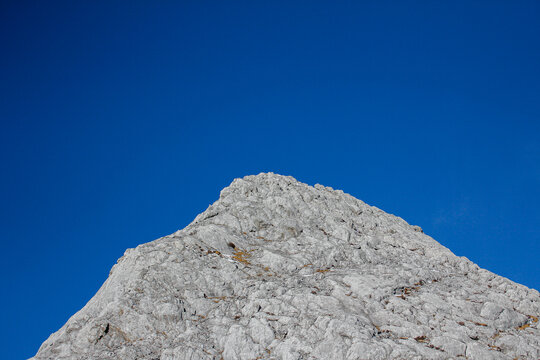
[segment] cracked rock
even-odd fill
[[[170,235],[128,250],[113,267],[108,278],[94,297],[61,328],[45,341],[33,359],[141,359],[145,360],[216,359],[454,359],[540,359],[540,334],[539,330],[540,296],[538,292],[482,269],[464,257],[458,257],[423,232],[420,227],[407,224],[403,219],[386,213],[338,190],[320,185],[312,187],[288,177],[267,173],[236,180],[221,192],[219,199],[185,228]]]

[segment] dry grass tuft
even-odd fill
[[[424,343],[428,342],[427,337],[425,336],[419,336],[414,338],[417,342]]]
[[[250,252],[254,251],[252,250],[245,250],[237,248],[236,247],[236,251],[233,254],[232,259],[233,259],[245,265],[249,265],[251,264],[249,260],[248,260],[251,256]]]

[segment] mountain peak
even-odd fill
[[[188,358],[243,359],[267,358],[276,359],[399,359],[420,358],[443,359],[456,357],[483,358],[538,358],[540,354],[538,323],[540,296],[537,292],[481,269],[466,258],[458,257],[414,226],[340,191],[319,185],[309,186],[289,177],[268,172],[235,180],[221,192],[219,199],[185,228],[165,237],[129,250],[112,269],[110,277],[90,302],[42,345],[35,359],[66,358],[184,359]]]

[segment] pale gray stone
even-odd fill
[[[482,344],[473,343],[473,344],[468,345],[466,351],[466,355],[468,359],[481,360],[510,360],[510,357],[500,352],[491,349]]]
[[[490,302],[486,302],[483,306],[480,315],[486,318],[487,319],[493,320],[497,319],[504,309],[505,308],[497,304]]]
[[[465,343],[461,341],[455,339],[448,336],[438,336],[431,339],[431,344],[440,349],[444,351],[450,356],[454,357],[459,356],[464,356],[467,347]]]
[[[480,268],[466,258],[458,257],[424,233],[421,229],[337,190],[319,185],[311,187],[292,178],[269,173],[237,179],[221,192],[219,199],[185,228],[173,234],[126,251],[111,270],[110,275],[96,295],[59,330],[43,343],[34,359],[142,359],[146,360],[219,359],[447,359],[453,358],[486,359],[540,358],[540,334],[538,328],[540,293]]]

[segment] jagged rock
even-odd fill
[[[44,342],[34,359],[352,359],[444,359],[453,358],[488,359],[540,359],[540,333],[538,329],[540,297],[538,292],[482,269],[464,257],[458,257],[414,226],[346,194],[320,185],[311,187],[292,178],[269,173],[238,179],[222,191],[219,199],[183,230],[127,251],[113,268],[108,279],[94,297],[57,332]]]

